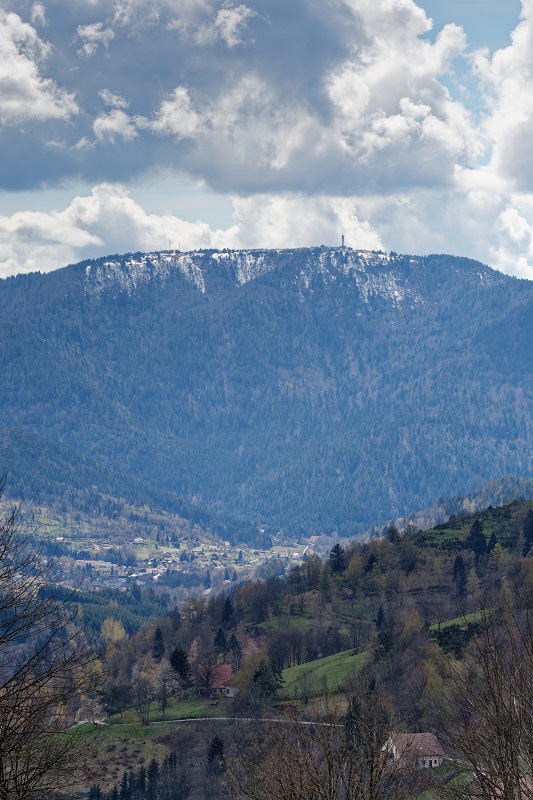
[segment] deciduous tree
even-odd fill
[[[456,758],[473,776],[472,784],[453,784],[448,787],[447,794],[463,798],[476,796],[501,800],[515,800],[533,796],[533,728],[531,722],[533,718],[533,619],[530,611],[513,607],[509,601],[502,610],[482,612],[462,661],[448,660],[448,691],[442,700],[440,710],[441,738]]]
[[[285,719],[261,723],[251,731],[234,758],[227,760],[227,769],[236,797],[243,800],[394,800],[399,800],[412,792],[412,770],[392,761],[385,746],[391,730],[390,708],[387,699],[378,686],[363,678],[349,694],[347,713],[339,697],[325,696],[321,704],[315,708],[316,718],[312,721],[302,719],[294,708]]]
[[[48,585],[51,565],[36,551],[32,537],[25,535],[20,523],[19,510],[12,506],[0,519],[0,800],[24,800],[30,796],[50,795],[58,787],[64,788],[76,779],[76,758],[80,753],[80,733],[68,728],[73,724],[72,709],[83,695],[90,690],[95,674],[89,667],[91,656],[84,632],[75,623],[75,605]],[[0,481],[0,493],[5,484]]]

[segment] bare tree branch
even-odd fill
[[[0,519],[0,800],[24,800],[29,796],[44,796],[75,781],[74,761],[81,747],[81,733],[68,729],[72,722],[72,710],[82,694],[91,688],[92,672],[90,668],[91,654],[85,634],[75,623],[73,605],[47,585],[51,566],[35,548],[31,537],[23,532],[19,519],[19,509],[13,505]],[[3,479],[0,483],[0,493],[4,485]]]

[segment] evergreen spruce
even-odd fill
[[[332,549],[329,556],[329,564],[333,573],[339,574],[343,572],[346,568],[346,556],[344,550],[338,542]]]
[[[164,644],[163,635],[160,627],[157,626],[154,633],[152,648],[152,654],[155,660],[159,661],[162,657],[165,649]]]

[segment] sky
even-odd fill
[[[470,257],[517,277],[533,278],[533,0],[241,0],[0,0],[0,278],[22,272],[49,271],[86,258],[136,250],[340,245],[342,233],[350,247],[415,254],[446,253]]]

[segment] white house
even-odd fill
[[[386,747],[392,759],[406,765],[416,766],[420,768],[434,768],[441,765],[446,755],[440,743],[435,735],[428,732],[422,733],[410,733],[392,734],[387,742]]]

